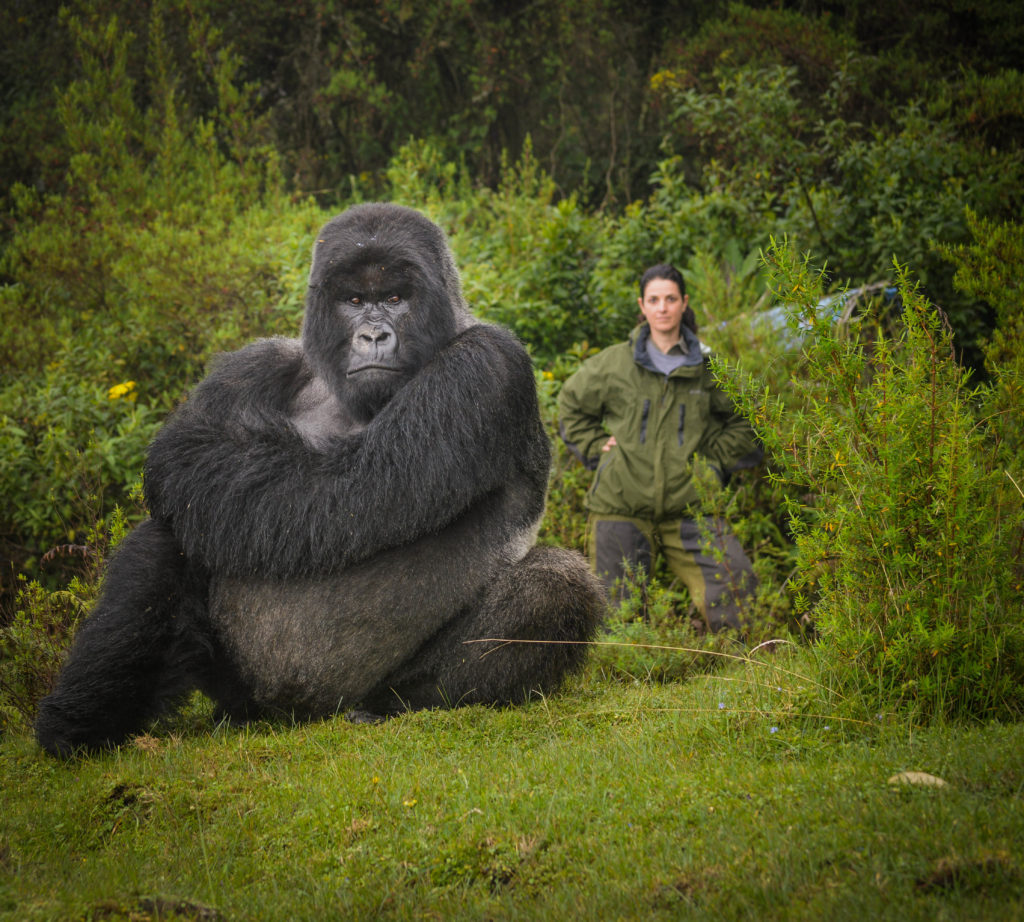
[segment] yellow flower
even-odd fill
[[[128,381],[117,385],[110,388],[108,392],[108,399],[113,400],[120,399],[133,391],[135,387],[135,381]]]

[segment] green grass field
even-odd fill
[[[116,751],[65,764],[43,755],[25,731],[0,742],[0,920],[568,919],[1024,919],[1024,727],[999,725],[918,730],[891,715],[870,715],[862,722],[811,712],[805,702],[814,664],[809,650],[798,650],[674,682],[626,681],[595,665],[558,695],[519,708],[417,713],[378,725],[356,725],[341,719],[301,726],[214,727],[207,702],[197,698],[183,715]],[[943,778],[945,786],[891,783],[890,777],[910,770]]]

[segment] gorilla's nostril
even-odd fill
[[[382,328],[361,329],[357,334],[358,339],[368,344],[382,344],[390,340],[391,334],[389,330]]]

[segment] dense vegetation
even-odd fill
[[[474,310],[515,330],[530,347],[551,432],[557,386],[585,355],[625,335],[635,320],[635,275],[655,259],[683,265],[705,338],[717,350],[722,378],[745,406],[771,451],[766,469],[709,498],[734,519],[762,579],[755,636],[816,637],[835,684],[868,710],[898,706],[920,717],[1017,717],[1024,705],[1024,505],[1022,270],[1024,266],[1024,76],[1015,63],[1022,28],[1010,2],[977,6],[954,0],[920,11],[876,13],[871,3],[729,4],[582,2],[420,4],[397,0],[225,3],[220,0],[8,4],[3,11],[0,276],[1,625],[0,708],[6,726],[19,726],[50,679],[72,628],[93,597],[103,555],[142,510],[136,492],[146,442],[216,353],[258,336],[297,332],[313,231],[351,202],[384,197],[423,209],[450,233]],[[687,641],[684,594],[655,575],[610,628],[620,641]],[[586,475],[558,455],[542,540],[579,546]],[[674,659],[605,653],[603,665],[668,674],[686,669]]]

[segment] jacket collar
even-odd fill
[[[640,366],[658,374],[662,374],[653,364],[647,352],[647,346],[650,335],[650,328],[648,323],[644,322],[632,331],[629,338],[633,346],[633,353],[634,361]],[[685,357],[680,369],[701,365],[704,361],[705,353],[701,343],[697,336],[687,326],[681,326],[680,346],[684,353]]]

